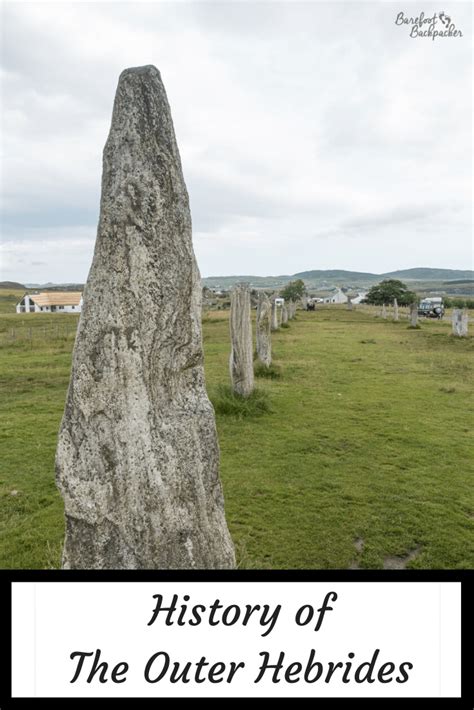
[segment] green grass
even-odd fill
[[[0,314],[15,313],[15,308],[16,304],[20,301],[25,292],[24,290],[14,289],[0,289]]]
[[[374,318],[371,309],[348,310],[331,307],[311,313],[300,312],[291,329],[273,333],[273,355],[284,370],[284,378],[258,380],[270,409],[258,418],[217,413],[227,517],[242,568],[382,568],[386,559],[418,550],[407,566],[418,568],[474,568],[474,525],[473,446],[470,436],[473,408],[470,362],[474,348],[473,338],[453,338],[449,321],[422,321],[420,330],[408,330],[406,318],[397,323]],[[58,567],[63,533],[63,505],[54,485],[54,460],[56,437],[65,401],[76,315],[0,315],[0,368],[1,378],[0,567],[37,568]],[[228,312],[209,313],[203,328],[208,389],[216,404],[228,382]]]
[[[217,415],[232,416],[239,419],[260,416],[270,411],[268,392],[255,388],[249,396],[245,397],[234,393],[230,385],[219,384],[216,388],[215,392],[210,391],[210,397]]]
[[[259,378],[272,379],[278,379],[282,376],[281,367],[273,362],[268,366],[263,363],[259,361],[254,361],[254,373],[255,377]]]

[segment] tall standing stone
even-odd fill
[[[250,292],[248,284],[238,284],[231,290],[230,332],[231,338],[230,373],[233,391],[237,394],[246,397],[250,395],[254,388],[253,347],[250,300]]]
[[[271,337],[271,304],[265,293],[260,292],[258,298],[256,329],[256,347],[258,359],[268,368],[271,364],[272,360]]]
[[[281,307],[281,323],[283,324],[287,324],[288,322],[288,309],[285,303],[283,303]]]
[[[399,314],[398,303],[397,298],[394,298],[393,303],[393,319],[394,321],[398,321],[399,319]]]
[[[381,317],[384,319],[388,318],[387,317],[387,312],[386,305],[384,302],[382,305],[381,313]]]
[[[74,349],[71,379],[56,454],[57,483],[65,502],[66,528],[63,561],[64,568],[129,568],[133,569],[182,568],[229,568],[235,565],[234,552],[224,516],[224,502],[219,476],[219,451],[213,409],[206,394],[201,336],[201,285],[192,245],[189,204],[168,102],[159,72],[153,65],[125,70],[119,78],[110,131],[104,150],[101,205],[97,239]]]
[[[468,313],[467,309],[453,309],[452,316],[452,331],[453,335],[460,337],[464,337],[468,335]]]
[[[308,305],[308,297],[307,295],[303,295],[301,299],[301,306],[303,310],[306,310]]]
[[[348,310],[352,310],[353,309],[353,305],[352,301],[350,297],[348,297],[347,302],[347,308]]]
[[[271,304],[271,330],[273,331],[277,331],[279,327],[278,316],[277,306],[275,300],[273,300]]]
[[[410,327],[414,328],[418,327],[418,306],[416,302],[410,305],[409,318],[410,316]]]
[[[283,312],[282,305],[280,305],[279,309],[277,306],[277,311],[278,327],[281,327],[282,321]]]

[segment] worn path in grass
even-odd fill
[[[470,427],[472,423],[472,383],[469,366],[474,340],[450,338],[450,322],[423,322],[421,330],[408,330],[406,320],[398,323],[376,319],[371,312],[349,311],[332,307],[312,313],[298,313],[298,320],[274,336],[274,354],[283,376],[278,380],[257,380],[258,386],[267,391],[273,411],[258,418],[240,420],[230,416],[218,416],[227,516],[242,568],[384,568],[474,568],[474,497]],[[57,434],[68,382],[75,315],[0,316],[1,430],[2,461],[0,476],[0,567],[58,567],[63,531],[62,504],[54,485],[54,457]],[[208,390],[215,397],[219,384],[227,383],[229,346],[227,313],[215,312],[204,318],[204,335]]]

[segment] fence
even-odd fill
[[[52,323],[17,324],[4,327],[0,334],[0,343],[4,345],[29,342],[31,344],[36,341],[45,341],[49,342],[63,340],[74,340],[77,328],[77,323],[64,323],[50,322]]]

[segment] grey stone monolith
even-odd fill
[[[399,319],[399,314],[398,303],[397,298],[394,298],[393,303],[393,319],[394,321],[398,321]]]
[[[278,330],[280,326],[280,313],[279,313],[277,304],[273,300],[272,302],[272,331]]]
[[[415,328],[418,326],[418,306],[416,302],[410,305],[409,315],[410,321],[410,327]]]
[[[229,364],[232,387],[235,393],[247,398],[252,392],[254,388],[253,349],[253,344],[251,320],[250,291],[248,284],[236,284],[231,292],[230,328],[231,344],[231,351]]]
[[[269,299],[265,293],[260,292],[258,296],[258,300],[256,324],[256,349],[258,359],[267,367],[271,366],[272,359],[271,336],[271,304]]]
[[[454,336],[461,337],[466,337],[468,334],[468,313],[467,309],[453,309],[452,316],[452,332]]]
[[[281,304],[279,308],[277,305],[277,313],[278,327],[280,327],[282,323],[283,311],[283,304]]]
[[[386,305],[384,302],[382,305],[381,313],[381,317],[384,319],[388,318],[387,317],[387,312]]]
[[[271,303],[271,330],[273,331],[277,331],[279,327],[278,315],[278,311],[277,306],[274,300]]]
[[[289,317],[288,313],[288,309],[285,303],[283,303],[281,307],[281,323],[283,324],[287,324],[288,322]]]
[[[347,308],[348,310],[352,310],[353,309],[353,305],[352,301],[350,297],[348,297],[347,304]]]
[[[56,455],[56,479],[65,504],[66,532],[63,556],[63,568],[116,569],[234,568],[234,550],[225,519],[223,494],[219,477],[219,452],[214,413],[205,388],[201,331],[201,284],[192,244],[189,203],[167,98],[158,70],[153,65],[124,70],[118,83],[109,135],[104,149],[101,204],[96,245],[74,348],[71,377]]]

